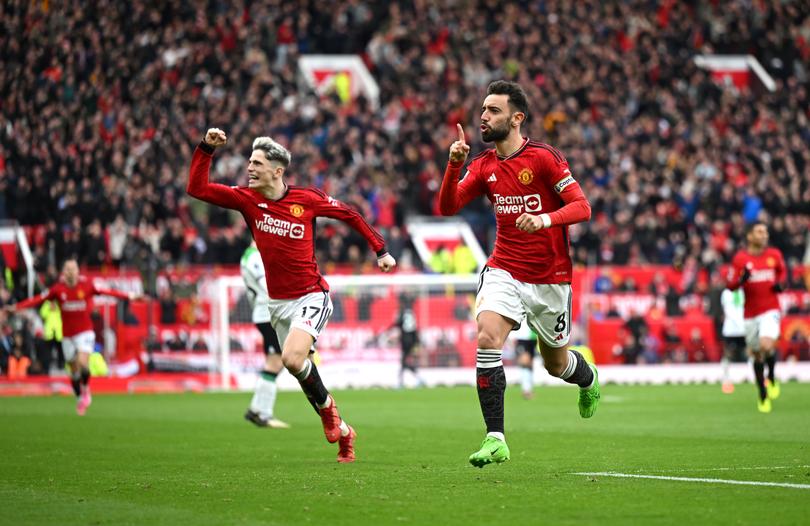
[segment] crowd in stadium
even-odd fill
[[[205,10],[193,2],[70,2],[59,3],[3,2],[0,12],[0,86],[0,218],[45,226],[33,244],[38,267],[43,271],[75,252],[83,265],[118,264],[235,263],[249,237],[240,220],[185,195],[189,158],[208,125],[226,129],[231,144],[218,155],[214,170],[217,181],[244,185],[246,159],[254,136],[271,135],[293,151],[290,174],[297,184],[313,184],[357,208],[387,236],[397,259],[409,244],[402,220],[409,214],[432,214],[456,121],[466,125],[474,153],[486,147],[477,136],[479,104],[489,81],[502,78],[519,81],[530,95],[531,115],[524,134],[562,149],[593,208],[592,222],[572,228],[572,244],[576,263],[707,265],[727,262],[742,241],[744,225],[759,216],[770,219],[771,239],[792,266],[806,258],[810,218],[810,133],[807,65],[810,61],[810,8],[806,2],[541,1],[535,2],[393,2],[337,1],[326,11],[313,2],[207,2]],[[343,101],[336,93],[319,97],[301,87],[296,63],[301,53],[362,53],[382,91],[378,110],[365,100]],[[777,82],[776,92],[719,85],[692,62],[697,53],[754,53]],[[343,263],[374,257],[363,242],[342,225],[319,229],[318,259]],[[486,246],[491,243],[495,225],[488,202],[472,203],[463,214]]]

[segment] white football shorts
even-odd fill
[[[501,269],[485,267],[480,276],[475,315],[476,319],[482,311],[492,311],[516,322],[515,329],[526,320],[546,346],[556,348],[563,347],[569,343],[571,326],[572,293],[570,284],[532,284],[519,281],[513,278],[510,273]]]
[[[89,354],[94,351],[95,343],[95,335],[94,331],[85,331],[70,337],[64,337],[62,341],[62,348],[64,356],[66,362],[72,362],[77,356],[77,352]]]
[[[271,317],[271,323],[277,334],[279,343],[283,347],[291,328],[297,328],[309,333],[316,341],[334,311],[332,301],[327,292],[314,292],[296,299],[270,299],[268,307]]]
[[[765,337],[778,340],[781,332],[780,328],[781,318],[780,310],[772,309],[752,318],[746,318],[744,321],[746,344],[750,350],[758,351],[760,348],[760,338]]]

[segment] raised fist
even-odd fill
[[[387,253],[377,259],[378,268],[384,272],[390,272],[396,266],[396,262],[394,258],[389,254]]]
[[[204,142],[209,145],[214,147],[218,147],[224,145],[227,141],[227,137],[224,131],[218,128],[210,128],[207,132],[204,138]]]

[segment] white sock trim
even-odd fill
[[[502,357],[502,349],[479,349],[477,351],[477,356],[476,367],[485,369],[499,367],[503,366]]]
[[[505,442],[505,437],[504,433],[498,432],[488,432],[487,435],[488,437],[492,437],[497,439],[503,442]]]
[[[561,374],[560,378],[564,380],[568,379],[573,374],[576,369],[577,364],[577,360],[576,356],[571,350],[567,351],[568,361],[566,367]]]
[[[299,371],[295,373],[296,379],[303,380],[310,374],[312,363],[307,357],[304,362],[303,366]]]
[[[322,404],[317,404],[319,408],[323,409],[324,408],[330,406],[333,402],[332,396],[330,395],[328,395],[326,401]]]

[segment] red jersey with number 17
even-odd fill
[[[546,144],[525,139],[521,147],[508,157],[500,157],[494,148],[484,151],[469,163],[465,176],[458,184],[457,196],[458,204],[464,206],[477,195],[486,195],[493,204],[497,227],[495,246],[487,265],[507,271],[518,281],[535,284],[552,284],[572,282],[572,263],[569,253],[568,226],[558,225],[532,233],[525,232],[517,228],[516,221],[523,212],[535,215],[553,213],[567,204],[560,194],[567,190],[567,194],[582,196],[579,185],[573,178],[566,159],[558,150]]]
[[[766,247],[759,255],[752,254],[746,250],[740,250],[733,258],[727,281],[728,288],[734,290],[740,287],[740,280],[744,267],[750,271],[750,277],[742,286],[745,298],[744,307],[744,318],[750,319],[770,310],[780,309],[777,293],[773,290],[775,285],[781,283],[786,277],[786,267],[781,251],[773,247]]]
[[[126,292],[104,289],[98,289],[91,281],[84,277],[79,277],[78,282],[73,287],[61,281],[48,290],[15,304],[15,310],[22,310],[33,307],[47,300],[53,300],[59,304],[63,328],[63,337],[72,337],[85,331],[93,331],[93,326],[91,318],[91,313],[93,309],[93,295],[105,295],[127,300],[129,296]]]
[[[320,273],[314,254],[314,228],[317,217],[331,217],[345,222],[363,236],[374,251],[378,252],[386,246],[381,235],[369,225],[359,213],[317,189],[291,186],[281,198],[272,200],[247,187],[233,187],[208,182],[209,170],[213,153],[212,149],[201,145],[195,150],[191,164],[187,192],[192,196],[213,204],[241,212],[251,231],[265,267],[265,276],[269,296],[274,299],[295,299],[313,292],[329,290],[328,285]]]

